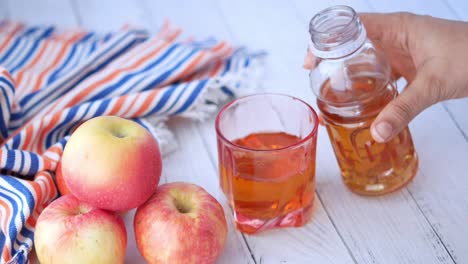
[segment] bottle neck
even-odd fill
[[[309,30],[311,37],[310,49],[314,56],[325,59],[340,58],[344,57],[354,52],[362,46],[367,39],[367,35],[365,29],[356,13],[351,7],[345,6],[334,6],[321,11],[312,18],[309,25]]]

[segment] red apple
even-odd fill
[[[137,207],[146,201],[154,192],[159,182],[162,166],[161,156],[158,144],[152,135],[143,127],[136,122],[113,116],[103,116],[91,119],[80,125],[74,132],[66,144],[62,158],[62,172],[64,180],[71,192],[79,199],[99,208],[115,211],[125,211]]]
[[[227,224],[223,209],[216,199],[200,187],[193,184],[179,183],[162,184],[146,203],[137,209],[134,220],[135,237],[138,249],[147,262],[151,264],[168,263],[174,264],[183,263],[213,263],[223,250],[227,234]]]
[[[71,194],[70,193],[70,191],[66,185],[65,181],[64,181],[62,172],[61,171],[61,163],[60,161],[57,165],[56,171],[55,176],[56,174],[56,181],[58,189],[61,195]]]
[[[46,207],[37,220],[36,229],[34,238],[36,253],[40,263],[85,263],[116,264],[124,262],[127,239],[126,229],[123,220],[115,213],[104,210],[98,209],[86,203],[80,201],[72,195],[66,195],[59,198]]]

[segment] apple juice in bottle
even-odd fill
[[[317,97],[317,103],[324,124],[326,128],[338,162],[344,182],[349,189],[357,193],[365,195],[380,195],[399,189],[408,183],[416,173],[418,165],[418,159],[414,148],[410,132],[407,127],[395,137],[386,143],[379,143],[374,141],[370,132],[370,126],[379,113],[398,93],[391,77],[391,68],[382,53],[381,54],[367,37],[365,29],[356,13],[352,8],[345,6],[334,6],[320,12],[311,19],[309,28],[311,39],[310,49],[313,54],[312,68],[310,74],[311,87]]]

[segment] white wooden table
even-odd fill
[[[394,194],[376,198],[366,198],[350,193],[341,182],[337,165],[325,130],[320,127],[317,154],[317,196],[314,215],[310,223],[302,228],[277,230],[252,236],[241,234],[234,229],[232,218],[225,206],[230,225],[228,243],[218,263],[429,263],[468,263],[468,99],[437,104],[421,114],[410,125],[420,160],[420,168],[417,176],[409,186]],[[301,68],[308,41],[307,25],[311,16],[327,6],[335,4],[349,4],[359,11],[373,12],[408,11],[447,18],[468,20],[468,2],[461,0],[355,0],[351,1],[301,0],[288,1],[274,0],[176,0],[172,1],[156,0],[137,1],[123,0],[48,0],[44,1],[0,0],[0,17],[21,20],[29,23],[54,24],[65,27],[81,27],[102,31],[115,29],[126,23],[141,25],[155,32],[166,18],[184,29],[186,34],[201,37],[212,36],[269,52],[264,90],[284,92],[304,99],[315,106],[315,99],[309,88],[307,73]],[[217,158],[213,120],[202,123],[171,121],[170,126],[175,133],[179,146],[178,151],[165,158],[162,182],[183,181],[193,182],[204,187],[220,201],[224,199],[218,185]],[[129,241],[126,263],[144,263],[133,242],[132,214],[126,217]]]

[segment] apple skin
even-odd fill
[[[168,263],[172,264],[201,263],[214,263],[224,248],[227,234],[227,225],[224,210],[217,200],[202,188],[193,184],[177,182],[161,185],[146,203],[137,209],[134,220],[134,231],[138,249],[142,255],[149,264],[159,264]]]
[[[36,252],[39,262],[49,264],[58,263],[62,264],[83,263],[116,264],[124,262],[127,240],[127,236],[125,226],[123,221],[119,216],[112,212],[96,208],[86,203],[80,201],[74,196],[70,194],[59,198],[46,207],[39,217],[37,221],[34,239]]]
[[[61,163],[60,161],[57,165],[56,172],[56,181],[58,189],[61,195],[71,194],[69,193],[71,193],[66,184],[63,178],[63,175],[61,169]]]
[[[89,120],[79,126],[71,136],[65,147],[62,158],[62,172],[64,180],[71,192],[79,199],[99,208],[115,211],[126,211],[137,207],[145,202],[155,191],[159,182],[162,168],[161,154],[158,144],[152,135],[144,127],[133,121],[113,116],[101,116]]]

